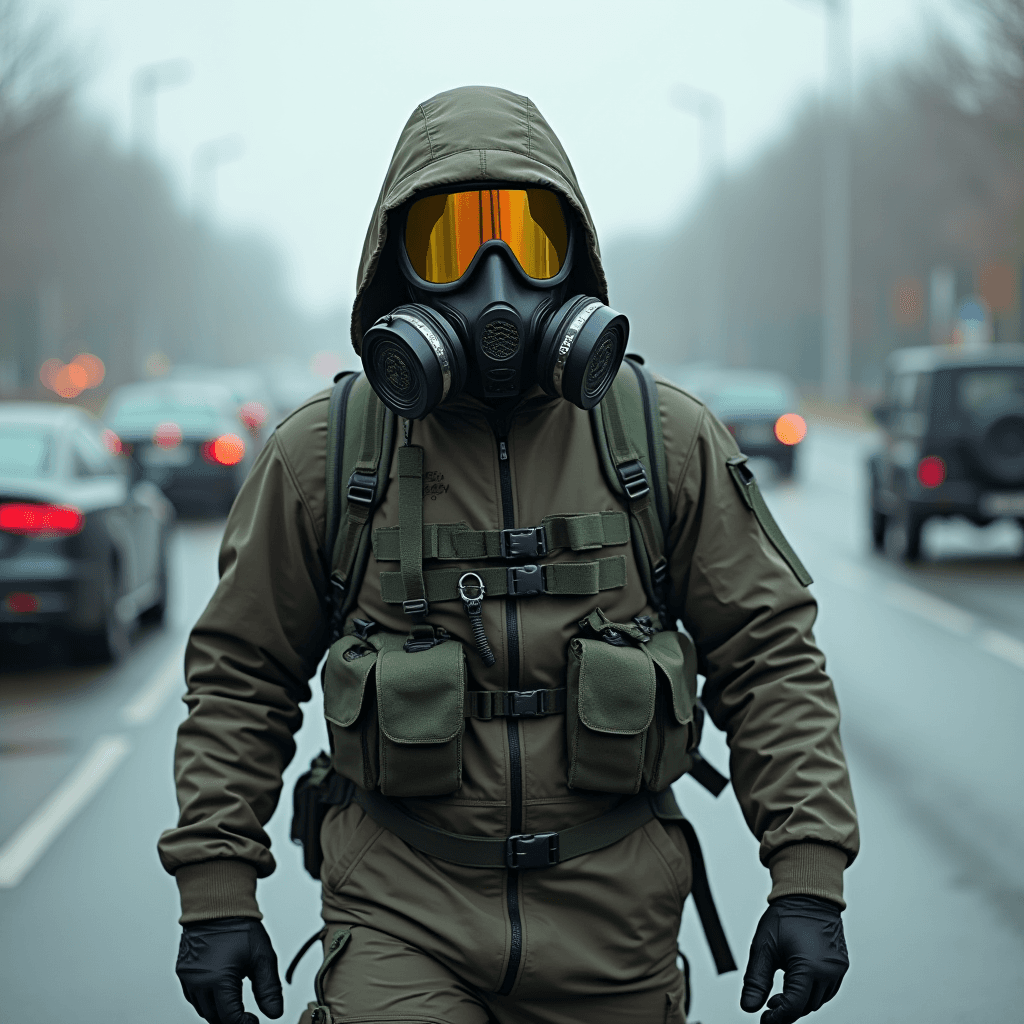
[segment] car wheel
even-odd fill
[[[166,535],[161,535],[160,549],[157,574],[158,588],[158,594],[156,602],[141,615],[140,620],[143,624],[160,625],[165,619],[168,589],[167,556],[167,540]]]
[[[885,540],[888,517],[873,507],[870,512],[871,530],[871,537],[873,548],[877,551],[883,551],[885,546]]]
[[[912,513],[904,501],[898,510],[895,517],[888,525],[885,535],[885,545],[890,555],[897,561],[914,562],[920,558],[922,532],[925,519],[917,514]]]
[[[124,622],[117,613],[117,603],[122,594],[121,576],[117,564],[111,564],[108,568],[103,588],[103,626],[96,631],[79,635],[73,643],[76,659],[85,663],[116,663],[124,659],[130,651],[136,621]]]

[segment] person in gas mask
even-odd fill
[[[177,969],[186,997],[210,1024],[254,1021],[242,1008],[241,978],[251,977],[258,1007],[273,1018],[284,1012],[276,960],[256,902],[256,881],[275,870],[264,826],[277,804],[311,676],[329,646],[323,680],[336,794],[321,830],[325,959],[307,1021],[489,1022],[684,1022],[687,991],[675,948],[683,902],[703,877],[703,864],[668,785],[696,764],[695,669],[704,675],[703,705],[730,740],[732,785],[772,878],[767,907],[752,941],[740,1005],[753,1013],[766,1003],[776,970],[784,971],[784,990],[768,1001],[764,1024],[791,1022],[833,998],[848,966],[841,919],[843,874],[859,844],[834,692],[811,632],[816,610],[805,572],[766,510],[731,436],[695,398],[660,378],[631,419],[621,412],[640,367],[624,358],[629,323],[610,307],[594,225],[563,147],[530,99],[480,86],[444,92],[419,106],[402,133],[373,215],[361,261],[351,332],[365,375],[310,400],[279,426],[239,495],[224,532],[219,586],[192,633],[186,657],[189,714],[179,731],[176,760],[180,821],[160,838],[160,858],[179,883],[183,931]],[[654,463],[664,464],[664,530],[651,510]],[[340,524],[324,488],[346,466]],[[340,414],[347,430],[340,443],[327,420]]]

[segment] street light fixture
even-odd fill
[[[707,237],[703,245],[702,276],[701,328],[699,339],[699,354],[702,359],[719,359],[723,352],[725,312],[725,302],[723,273],[724,223],[720,191],[724,167],[724,106],[719,96],[681,82],[672,88],[671,99],[675,108],[698,117],[701,123],[700,152],[703,190],[708,209],[706,224]]]
[[[192,69],[191,63],[183,59],[173,59],[142,66],[133,73],[130,82],[131,120],[131,135],[133,148],[138,153],[155,146],[156,136],[156,94],[161,90],[183,85],[191,79]]]

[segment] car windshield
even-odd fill
[[[201,396],[191,399],[186,396],[152,394],[127,397],[116,405],[108,414],[107,421],[111,429],[119,435],[148,434],[159,424],[167,422],[176,423],[184,433],[214,434],[224,426],[224,411]]]
[[[788,392],[783,388],[771,382],[738,382],[717,386],[709,395],[708,403],[719,418],[734,415],[766,413],[773,414],[791,410],[794,403]]]
[[[961,409],[974,414],[983,413],[995,406],[1009,400],[1024,402],[1024,367],[992,367],[963,371],[959,375],[956,388],[957,399]]]
[[[49,431],[40,426],[0,423],[0,477],[19,478],[38,478],[47,476],[52,472],[53,456],[53,438]]]

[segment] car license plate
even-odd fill
[[[983,494],[980,498],[979,503],[980,510],[983,514],[991,516],[1017,516],[1024,515],[1024,491],[1017,492],[992,492]]]
[[[759,445],[767,444],[771,441],[772,435],[770,426],[766,424],[754,423],[739,426],[739,435],[738,439],[740,444]]]
[[[191,445],[181,444],[171,448],[164,448],[154,445],[144,448],[140,454],[140,462],[149,467],[183,467],[191,464],[194,458],[194,452]]]

